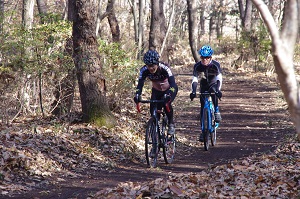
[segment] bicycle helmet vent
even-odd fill
[[[202,46],[200,50],[197,52],[203,57],[208,57],[212,56],[214,51],[213,50],[209,45],[206,45]]]
[[[147,51],[144,55],[144,56],[143,60],[146,65],[157,64],[159,63],[159,59],[160,57],[157,51],[153,50],[151,50]]]

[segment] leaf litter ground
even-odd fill
[[[111,130],[103,128],[96,128],[89,124],[61,122],[53,119],[41,120],[34,118],[21,119],[11,127],[2,126],[0,138],[2,158],[0,164],[1,168],[0,181],[1,193],[0,198],[265,198],[299,198],[300,180],[300,146],[294,139],[295,131],[292,127],[287,111],[287,107],[275,78],[240,70],[234,71],[224,67],[223,97],[220,106],[223,119],[217,137],[217,145],[205,151],[202,143],[198,141],[200,131],[199,124],[199,100],[189,101],[192,66],[178,66],[174,68],[180,91],[174,103],[176,118],[177,148],[174,164],[165,165],[162,158],[159,162],[158,168],[152,169],[147,167],[144,159],[143,132],[144,125],[148,118],[148,112],[146,106],[141,114],[137,114],[133,104],[125,104],[121,113],[114,113],[119,121],[119,126]]]

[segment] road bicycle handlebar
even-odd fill
[[[214,91],[210,92],[208,91],[204,91],[206,92],[202,92],[198,93],[201,95],[199,96],[204,95],[216,95],[216,92]],[[222,101],[220,100],[222,99],[217,96],[220,101]]]
[[[140,111],[140,103],[157,103],[155,104],[163,103],[165,104],[166,110],[167,112],[171,112],[170,111],[169,103],[166,103],[166,99],[165,101],[166,96],[164,96],[164,99],[157,100],[155,99],[145,100],[139,99],[137,105],[136,103],[136,107],[139,113]]]
[[[201,95],[215,95],[215,92],[200,92],[202,93],[198,93]]]

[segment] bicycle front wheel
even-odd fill
[[[176,139],[175,134],[173,135],[169,135],[165,136],[165,139],[163,145],[163,156],[166,164],[171,164],[173,161],[175,155],[176,143]],[[168,122],[166,115],[163,119],[162,126],[162,134],[165,135],[166,135],[166,127],[168,123]]]
[[[204,131],[201,133],[203,133],[204,141],[204,148],[207,152],[209,148],[210,137],[209,126],[209,114],[208,109],[205,108],[203,111],[203,115],[202,119],[204,120],[203,123],[204,127]]]
[[[153,167],[153,168],[156,167],[157,163],[159,149],[158,140],[158,133],[156,130],[156,123],[154,118],[150,118],[150,119],[147,124],[146,130],[145,141],[145,153],[146,159],[148,166]]]
[[[212,114],[212,119],[211,121],[212,125],[211,125],[213,128],[213,133],[212,131],[210,135],[211,141],[212,146],[214,146],[216,145],[216,140],[217,132],[216,123],[214,122],[215,120],[214,112],[212,109],[211,116]]]

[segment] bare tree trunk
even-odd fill
[[[250,32],[251,31],[252,19],[252,2],[251,0],[247,0],[246,2],[246,6],[244,18],[242,20],[243,28],[246,32]]]
[[[92,122],[100,126],[104,125],[108,127],[114,126],[116,121],[109,109],[109,107],[106,98],[106,90],[105,79],[102,73],[102,68],[95,31],[96,29],[96,14],[95,5],[93,0],[71,0],[75,5],[75,13],[73,27],[73,33],[74,61],[77,71],[77,78],[79,87],[83,116],[83,120],[87,122]]]
[[[246,5],[244,5],[243,0],[238,0],[239,6],[240,17],[242,29],[241,36],[243,37],[240,39],[254,43],[251,41],[251,37],[252,17],[252,1],[250,0],[246,0]],[[248,48],[242,48],[240,52],[240,55],[238,59],[234,60],[233,65],[238,68],[243,67],[245,60],[248,60],[249,58],[249,51],[252,49]]]
[[[29,29],[33,28],[32,27],[33,20],[34,6],[34,0],[23,0],[23,5],[22,20],[24,28]]]
[[[110,27],[112,35],[112,41],[115,42],[119,42],[120,40],[120,32],[119,25],[117,19],[115,15],[114,8],[115,0],[108,0],[108,2],[107,6],[106,11],[108,14],[108,20]]]
[[[300,140],[300,92],[299,83],[296,78],[293,61],[294,53],[294,47],[295,47],[298,29],[298,20],[297,0],[288,0],[285,9],[285,17],[282,28],[280,33],[274,19],[265,3],[261,0],[252,0],[258,9],[270,33],[272,40],[272,45],[273,57],[276,71],[280,84],[282,90],[289,107],[289,111],[293,122],[295,126],[299,142]]]
[[[44,22],[45,15],[47,14],[47,8],[44,0],[36,0],[39,13],[40,15],[42,25]]]
[[[31,31],[33,22],[34,4],[34,0],[23,0],[22,19],[22,23],[24,30]],[[32,85],[30,81],[31,79],[27,77],[27,74],[21,74],[23,75],[22,80],[23,85],[22,89],[19,90],[20,94],[21,102],[23,106],[23,111],[27,111],[31,112],[31,108],[30,103],[31,103],[30,90],[32,89],[31,85]],[[27,46],[24,43],[24,48],[22,54],[22,58],[25,57],[32,58],[32,49]],[[29,83],[25,87],[26,82],[30,82]],[[29,37],[28,37],[27,39],[33,39]],[[40,101],[42,101],[41,99],[40,97]],[[22,67],[24,67],[23,64]]]
[[[204,17],[205,10],[205,6],[201,5],[200,10],[200,34],[202,37],[205,33],[205,15]]]
[[[159,50],[161,47],[162,42],[166,32],[165,21],[165,19],[163,11],[163,0],[151,0],[151,21],[149,37],[149,49],[156,49],[159,53]]]
[[[214,32],[216,23],[215,24],[216,14],[215,6],[213,4],[212,13],[210,14],[209,25],[209,42],[211,42],[211,39]]]
[[[298,34],[297,39],[299,43],[300,40],[300,0],[297,0],[298,15]]]
[[[245,14],[244,5],[243,0],[238,0],[239,11],[240,15],[240,19],[242,20],[244,18]],[[241,22],[243,23],[243,21]],[[241,25],[243,26],[243,24]]]
[[[173,27],[173,20],[175,9],[175,2],[173,2],[172,6],[172,10],[170,15],[169,20],[167,31],[165,36],[163,42],[160,52],[161,55],[163,51],[168,37],[168,33],[170,32]]]
[[[3,29],[4,14],[4,0],[0,0],[0,35],[2,33]]]
[[[128,4],[129,3],[131,7],[131,11],[133,16],[134,30],[135,39],[135,43],[138,44],[139,40],[138,34],[139,28],[138,19],[137,12],[137,8],[135,0],[128,0]]]
[[[224,22],[226,19],[226,14],[227,14],[224,9],[221,8],[225,7],[224,2],[224,0],[221,0],[220,3],[220,5],[217,10],[217,21],[216,28],[217,34],[217,38],[222,38],[223,34]]]
[[[197,46],[199,42],[197,37],[198,35],[197,17],[196,8],[196,0],[187,0],[188,15],[189,33],[189,42],[193,57],[195,61],[196,62],[200,61],[200,58],[197,51],[198,47]]]
[[[102,0],[99,0],[98,7],[97,6],[98,10],[97,13],[96,28],[96,35],[98,38],[99,33],[100,25],[102,18],[101,20],[102,13],[101,12]]]
[[[142,57],[144,49],[143,42],[144,44],[144,14],[145,4],[145,0],[139,0],[139,15],[138,32],[138,59],[140,59]]]

